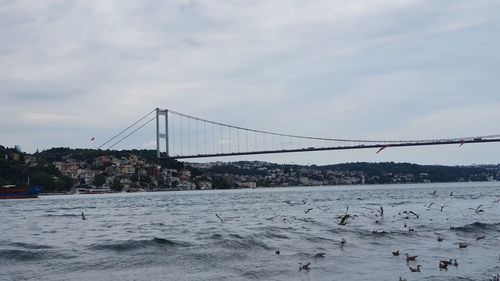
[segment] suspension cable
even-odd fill
[[[112,145],[107,148],[107,150],[111,149],[113,147],[117,144],[129,137],[131,135],[151,122],[156,119],[156,116],[149,120],[145,123],[137,128],[127,135],[122,138],[118,141],[116,142]]]
[[[155,109],[154,109],[146,115],[141,118],[137,121],[123,130],[121,132],[114,136],[110,139],[104,143],[100,145],[97,149],[99,149],[107,144],[122,134],[126,131],[128,130],[140,122],[151,114],[157,110]]]

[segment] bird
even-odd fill
[[[458,263],[456,259],[455,259],[453,263],[453,265],[457,267],[458,265]]]
[[[276,255],[280,255],[280,251],[278,250],[276,250],[275,253]]]
[[[453,191],[452,191],[449,196],[451,196],[449,197],[453,196]]]
[[[419,218],[419,215],[413,212],[414,211],[409,211],[409,214],[413,214],[416,218]]]
[[[324,257],[326,253],[322,252],[320,252],[316,254],[313,256],[316,258],[323,258]]]
[[[216,218],[219,218],[221,222],[225,222],[224,221],[217,213],[214,214],[218,217]]]
[[[480,208],[483,206],[482,204],[478,206],[474,209],[475,208],[468,208],[472,210],[473,210],[477,213],[485,212],[484,211],[484,210]]]
[[[459,242],[459,248],[467,248],[468,246],[468,244],[464,242]]]
[[[347,242],[345,238],[342,238],[341,241],[341,247],[343,247],[346,243]]]
[[[415,261],[418,256],[417,255],[413,256],[409,256],[407,252],[406,254],[406,259],[407,263],[409,261]]]
[[[346,225],[346,222],[348,218],[353,218],[357,216],[355,215],[347,214],[343,216],[339,224],[340,225]]]
[[[86,220],[86,218],[84,212],[81,213],[82,220]]]
[[[313,211],[313,208],[312,208],[310,208],[304,211],[307,215],[312,209]]]
[[[477,242],[478,241],[485,238],[487,236],[484,235],[476,237]]]
[[[447,266],[452,264],[453,262],[453,261],[451,258],[450,260],[446,261],[448,260],[441,260],[440,263],[445,264]]]
[[[447,204],[440,206],[440,211],[442,212],[445,207],[449,207],[449,205]]]
[[[440,261],[439,263],[439,267],[440,271],[442,270],[446,270],[447,272],[448,263],[443,263],[443,261]]]
[[[429,208],[435,203],[431,202],[427,207],[427,209],[431,209]]]
[[[409,268],[411,272],[421,272],[420,268],[421,266],[422,265],[417,265],[417,267],[415,268],[409,267]]]
[[[439,242],[441,242],[445,239],[440,236],[438,236],[437,241]]]
[[[406,281],[408,280],[401,277],[399,277],[399,281]]]
[[[430,194],[435,197],[436,195],[437,190],[435,190]]]
[[[400,255],[399,250],[392,252],[393,256],[399,256]]]
[[[310,270],[310,261],[309,263],[302,265],[304,264],[300,263],[299,271],[303,270],[308,271]]]

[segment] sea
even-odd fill
[[[296,280],[447,280],[491,280],[500,270],[500,182],[481,183],[411,184],[268,188],[237,190],[216,190],[86,195],[65,195],[41,196],[37,199],[0,200],[0,280]],[[439,270],[439,260],[457,260],[445,270]],[[417,256],[415,261],[406,261],[406,254]],[[344,225],[338,224],[346,214],[350,214]],[[420,272],[411,272],[417,265],[421,265]],[[399,250],[400,256],[392,255]]]

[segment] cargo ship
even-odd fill
[[[28,187],[17,187],[14,185],[6,185],[0,187],[0,199],[12,199],[33,198],[37,198],[38,194],[42,192],[43,188],[38,186]]]

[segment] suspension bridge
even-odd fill
[[[500,135],[491,135],[434,139],[410,140],[375,140],[327,138],[289,134],[252,129],[212,121],[166,109],[156,108],[98,147],[98,149],[111,149],[150,123],[156,121],[156,149],[158,158],[169,159],[180,159],[247,155],[281,153],[307,152],[315,151],[364,149],[378,149],[377,154],[388,147],[402,147],[439,145],[479,143],[500,142]]]

